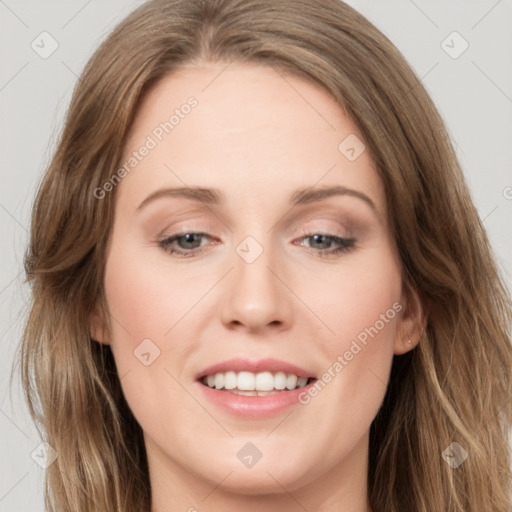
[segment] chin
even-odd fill
[[[269,463],[264,466],[261,460],[257,465],[251,468],[238,467],[228,464],[221,470],[215,473],[222,479],[221,475],[225,476],[229,474],[221,484],[224,491],[236,494],[254,495],[277,494],[281,494],[284,488],[289,491],[294,490],[306,484],[312,478],[307,478],[303,469],[299,471],[288,463],[283,468],[282,461],[280,466],[275,463]],[[211,472],[206,476],[211,479]],[[219,484],[218,480],[215,485]]]
[[[288,449],[284,450],[274,447],[269,442],[257,437],[252,441],[246,439],[242,441],[238,437],[234,441],[235,449],[229,448],[223,449],[221,453],[216,455],[209,452],[207,459],[202,459],[198,471],[202,478],[209,480],[216,486],[222,481],[222,488],[228,492],[252,495],[282,493],[284,488],[288,490],[293,490],[307,484],[317,478],[321,472],[316,462],[306,460],[299,450]],[[261,458],[255,462],[248,460],[245,465],[243,461],[245,453],[251,453],[252,448],[248,448],[244,453],[240,448],[250,443],[261,448]],[[301,441],[297,438],[297,448],[301,446]],[[253,456],[257,456],[255,451]]]

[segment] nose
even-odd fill
[[[270,329],[276,331],[289,328],[292,318],[292,306],[293,294],[286,284],[286,273],[269,247],[264,247],[253,240],[246,245],[241,244],[233,256],[233,269],[226,278],[221,299],[221,319],[224,325],[229,328],[244,328],[253,332],[258,332]],[[253,257],[262,250],[262,252],[252,261]]]

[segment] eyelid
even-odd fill
[[[309,219],[304,222],[298,221],[292,225],[292,231],[297,230],[302,233],[309,234],[313,231],[319,232],[346,238],[356,236],[357,232],[360,231],[359,224],[348,216],[336,216],[336,218],[317,218],[317,217]]]
[[[284,233],[289,233],[310,222],[319,221],[333,222],[344,229],[347,233],[351,233],[363,226],[373,225],[375,221],[373,216],[369,219],[365,209],[347,207],[346,205],[321,204],[308,205],[290,210],[275,223],[271,222],[268,231],[278,228]],[[185,223],[193,224],[200,223],[202,230],[211,232],[219,229],[233,231],[230,226],[233,222],[232,218],[228,219],[212,213],[211,208],[206,211],[197,205],[175,209],[164,203],[161,208],[155,209],[144,222],[147,226],[157,223],[164,227],[161,232],[174,229],[174,225],[184,223],[184,229],[190,229]]]
[[[360,223],[354,220],[347,215],[340,215],[332,214],[328,217],[324,216],[309,216],[305,220],[301,216],[290,224],[287,225],[285,231],[291,236],[295,231],[302,235],[319,234],[319,233],[346,238],[357,237],[360,230]],[[169,224],[161,230],[156,238],[160,240],[174,236],[181,235],[191,232],[204,234],[213,238],[223,238],[217,234],[219,226],[207,221],[197,220],[197,225],[194,226],[194,221],[190,220],[185,224],[178,227],[174,227],[175,224],[180,224],[180,221]],[[224,230],[225,226],[221,226],[219,229]],[[228,225],[227,229],[232,232]],[[322,222],[322,226],[317,224]]]

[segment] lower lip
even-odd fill
[[[198,381],[197,383],[208,400],[218,407],[235,416],[249,419],[266,418],[278,415],[293,405],[301,405],[298,398],[301,393],[308,392],[309,388],[315,384],[316,380],[301,388],[284,391],[279,391],[275,394],[264,396],[253,396],[239,395],[223,390],[217,390],[205,385]]]

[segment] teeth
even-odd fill
[[[255,375],[250,372],[239,372],[237,378],[237,389],[247,391],[255,390]],[[218,375],[220,374],[215,374]]]
[[[224,388],[228,390],[233,389],[237,387],[237,375],[234,371],[229,371],[224,374]]]
[[[274,376],[269,372],[264,372],[256,374],[255,385],[255,389],[262,391],[269,391],[274,389]]]
[[[215,374],[214,384],[216,389],[222,389],[224,386],[224,374],[222,373],[219,373]]]
[[[304,387],[307,384],[308,378],[304,377],[299,377],[297,381],[297,387],[302,388],[300,387]]]
[[[295,388],[297,384],[297,376],[292,374],[288,374],[290,375],[287,375],[286,387],[290,390],[295,389]]]
[[[274,376],[274,383],[275,389],[281,390],[285,389],[286,385],[287,377],[285,373],[283,372],[277,372]]]
[[[256,374],[251,372],[244,371],[240,372],[229,371],[227,372],[220,372],[203,378],[202,381],[207,386],[218,390],[225,389],[237,394],[249,396],[265,396],[286,389],[291,390],[303,387],[307,384],[308,378],[282,372],[273,373],[268,371],[262,372]]]
[[[266,396],[277,393],[277,391],[242,391],[237,389],[233,389],[231,392],[234,394],[242,395],[247,396]]]

